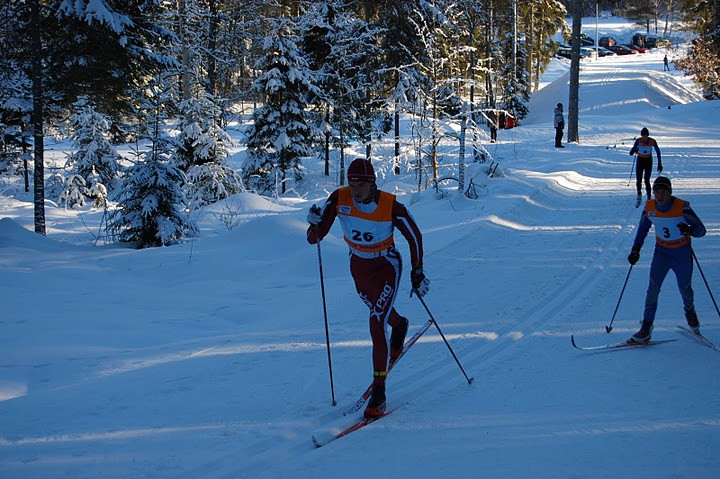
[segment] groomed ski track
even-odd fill
[[[447,215],[449,227],[458,231],[451,242],[436,242],[432,230],[445,228],[441,223],[425,229],[426,271],[432,282],[427,302],[469,374],[476,379],[469,387],[432,327],[388,379],[388,401],[410,404],[392,416],[320,451],[311,452],[310,434],[314,429],[334,424],[340,411],[361,392],[367,381],[368,346],[352,351],[337,350],[333,360],[344,373],[352,367],[351,378],[345,378],[337,411],[321,406],[312,414],[291,420],[292,440],[264,439],[249,446],[253,457],[245,459],[243,469],[261,477],[280,477],[291,468],[278,465],[291,457],[312,475],[334,470],[332,448],[357,449],[359,464],[369,441],[381,443],[387,454],[406,454],[401,445],[405,435],[427,434],[427,443],[437,444],[446,435],[468,435],[467,452],[490,458],[498,447],[537,447],[536,455],[543,455],[542,441],[603,441],[637,434],[638,409],[633,403],[642,400],[674,400],[666,396],[677,386],[651,373],[643,395],[632,389],[626,397],[603,397],[604,383],[619,381],[632,388],[634,374],[656,362],[670,361],[679,353],[690,363],[713,360],[703,348],[678,342],[654,350],[638,348],[615,360],[578,356],[566,340],[570,334],[600,341],[626,339],[636,330],[641,313],[653,244],[649,237],[629,284],[611,335],[604,333],[628,267],[626,260],[641,210],[634,208],[634,179],[628,187],[630,141],[614,149],[605,147],[614,139],[598,134],[579,147],[570,145],[549,162],[538,158],[535,170],[514,168],[512,157],[502,162],[504,177],[492,184],[493,208],[454,196],[413,212],[421,225],[424,215]],[[675,146],[667,140],[663,146],[665,173],[675,179],[678,195],[693,198],[693,204],[709,228],[710,236],[717,235],[720,217],[713,205],[720,194],[720,184],[712,177],[717,167],[704,164],[720,158],[720,147],[707,148],[689,161],[685,145]],[[703,415],[681,407],[676,417],[641,416],[638,440],[651,431],[680,431],[697,428],[715,431],[720,425],[720,418]],[[681,309],[673,277],[664,285],[655,336],[673,338]],[[411,320],[411,330],[427,320],[418,304],[401,294],[395,306]],[[576,383],[576,397],[555,396],[547,382]],[[527,255],[540,235],[553,238],[554,247],[539,254]],[[352,285],[339,277],[332,294],[346,294],[345,303],[354,301]],[[711,258],[718,245],[716,239],[696,242],[700,257]],[[450,463],[445,448],[429,447],[425,459]],[[454,283],[476,284],[476,297],[456,296]],[[522,477],[531,470],[509,465],[507,470],[489,468],[508,477]],[[583,410],[581,404],[597,394],[609,403],[601,408]],[[362,312],[359,317],[343,320],[352,330],[365,328]],[[569,463],[548,475],[562,477],[576,469]],[[512,377],[519,370],[536,380],[518,384]],[[707,293],[695,277],[695,291],[701,305]],[[704,382],[699,374],[681,387],[690,390]],[[527,190],[527,195],[503,194],[503,182],[514,183],[507,191]],[[233,477],[235,458],[226,457],[227,477]],[[720,330],[709,317],[706,331],[715,337]],[[602,465],[589,451],[584,459],[596,468]],[[451,412],[466,405],[472,396],[474,407],[459,414]],[[457,217],[445,212],[449,208],[466,218],[456,226]],[[343,253],[335,255],[335,261],[345,262]],[[403,239],[397,239],[405,258]],[[582,173],[572,171],[574,162]],[[705,306],[706,317],[713,312]]]
[[[573,151],[571,145],[563,154],[597,156],[593,160],[610,178],[594,179],[580,176],[572,171],[542,173],[505,167],[502,181],[528,184],[529,195],[518,197],[509,194],[504,208],[486,212],[481,201],[474,203],[451,197],[457,210],[472,209],[452,243],[434,243],[432,231],[426,231],[426,270],[432,282],[427,302],[469,374],[476,377],[474,385],[468,385],[432,327],[388,378],[389,401],[409,404],[389,418],[306,456],[312,447],[309,439],[312,429],[330,425],[351,398],[359,394],[367,381],[364,368],[368,345],[351,356],[340,352],[333,359],[343,370],[353,366],[346,361],[359,363],[356,384],[345,391],[335,414],[329,406],[320,409],[315,417],[296,418],[298,433],[292,441],[269,439],[252,444],[253,458],[244,462],[244,468],[262,477],[282,477],[282,465],[263,473],[268,464],[277,464],[298,454],[302,465],[318,474],[335,468],[326,464],[334,447],[364,449],[366,441],[376,441],[400,455],[403,434],[427,433],[429,443],[446,434],[462,434],[467,428],[487,431],[488,442],[474,443],[468,449],[489,454],[503,442],[518,447],[547,440],[562,441],[584,437],[635,434],[635,411],[628,397],[609,397],[612,415],[603,410],[588,411],[579,418],[568,413],[566,405],[602,391],[604,381],[620,380],[631,387],[636,369],[655,361],[670,360],[680,352],[698,361],[708,360],[704,347],[678,342],[654,350],[639,348],[616,361],[578,356],[566,340],[570,333],[599,341],[626,339],[637,329],[646,287],[652,238],[646,243],[641,264],[634,271],[610,336],[605,333],[628,266],[625,257],[632,243],[640,211],[633,207],[634,185],[627,187],[627,161],[614,166],[617,153],[601,145]],[[694,198],[693,205],[716,235],[720,215],[712,212],[720,187],[710,179],[686,177],[692,171],[679,153],[674,161],[674,148],[668,144],[665,174],[684,178],[676,187]],[[548,413],[537,415],[521,406],[540,389],[547,392],[547,386],[535,383],[517,384],[513,379],[513,370],[537,369],[537,382],[576,382],[577,397],[537,397],[532,400],[536,409],[548,408]],[[720,419],[680,413],[676,418],[645,416],[640,430],[681,430],[687,427],[718,428]],[[680,309],[673,277],[669,277],[663,290],[663,304],[673,305],[659,311],[656,337],[674,337]],[[395,306],[411,319],[411,328],[420,326],[426,318],[423,311],[401,296]],[[518,252],[531,251],[538,235],[552,235],[555,247],[541,255],[529,256]],[[453,283],[477,284],[477,297],[455,297]],[[673,386],[650,378],[646,395],[661,397]],[[454,402],[465,405],[467,395],[476,397],[476,408],[458,415],[448,414]],[[706,293],[696,277],[695,288],[699,304]],[[719,335],[720,330],[708,317],[708,335]],[[441,454],[429,450],[429,456],[442,462]],[[228,471],[234,470],[232,457],[227,458]],[[720,158],[720,147],[707,155]],[[547,270],[542,282],[535,281],[544,275],[532,270]],[[517,470],[508,477],[520,477],[524,472]],[[495,414],[509,407],[514,413]],[[693,165],[702,175],[702,163]],[[356,327],[365,327],[360,318]]]

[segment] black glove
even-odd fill
[[[317,226],[321,222],[322,218],[322,210],[317,205],[313,205],[310,209],[307,218],[308,223],[312,225]]]
[[[677,226],[681,234],[685,236],[687,235],[691,235],[692,231],[692,227],[688,224],[683,222],[677,224]]]
[[[633,249],[627,258],[628,262],[632,265],[635,265],[638,261],[640,257],[639,251],[634,249]]]
[[[429,290],[429,281],[424,275],[422,267],[412,269],[411,276],[410,274],[412,286],[419,296],[425,296]]]

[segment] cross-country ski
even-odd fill
[[[700,332],[696,332],[684,326],[678,326],[678,328],[685,336],[690,337],[709,348],[720,352],[720,347],[716,345],[713,341],[709,339]]]
[[[319,448],[333,441],[341,438],[353,432],[363,428],[389,415],[398,409],[400,406],[397,407],[384,412],[380,416],[374,417],[363,417],[339,430],[335,430],[332,432],[314,434],[311,439],[315,447]]]
[[[621,342],[601,345],[589,346],[581,346],[577,345],[574,336],[571,336],[571,342],[573,347],[579,350],[586,351],[594,351],[613,350],[630,348],[652,346],[677,341],[677,339],[657,340],[653,340],[646,342],[633,342],[629,340]]]

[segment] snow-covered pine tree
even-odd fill
[[[86,181],[81,175],[75,174],[71,174],[65,181],[63,191],[59,199],[60,204],[64,205],[65,208],[72,208],[76,205],[80,206],[84,206],[85,202],[85,198],[89,192],[86,186]]]
[[[110,218],[109,227],[120,241],[136,243],[138,248],[169,245],[179,240],[187,234],[195,232],[196,228],[190,219],[184,204],[184,198],[181,186],[184,181],[184,173],[168,162],[168,152],[161,153],[155,145],[152,150],[146,152],[144,160],[130,168],[120,195],[122,199]]]
[[[186,235],[194,233],[198,230],[189,215],[189,211],[182,187],[185,182],[185,175],[179,168],[170,163],[170,159],[177,146],[164,131],[165,108],[170,101],[169,94],[169,79],[159,79],[148,90],[148,97],[143,105],[143,109],[147,114],[152,134],[148,139],[151,144],[151,150],[142,153],[140,160],[128,170],[119,198],[118,209],[112,212],[107,223],[107,230],[119,241],[134,242],[138,248],[173,244]]]
[[[531,85],[530,76],[526,68],[526,48],[519,48],[525,42],[519,42],[518,48],[517,53],[517,68],[516,77],[513,76],[512,65],[507,63],[501,74],[504,80],[504,87],[501,101],[507,111],[512,112],[515,117],[519,119],[525,118],[529,111],[527,105],[529,101],[531,93]]]
[[[71,118],[71,127],[73,131],[71,137],[76,150],[69,158],[66,166],[75,174],[82,176],[86,181],[90,180],[94,173],[97,177],[95,182],[105,185],[111,192],[115,187],[115,181],[121,171],[120,156],[109,140],[110,122],[103,114],[98,112],[89,104],[84,104],[78,108]]]
[[[200,89],[195,96],[181,103],[179,108],[182,116],[178,126],[180,132],[174,140],[178,146],[173,158],[176,165],[186,173],[187,181],[184,187],[185,194],[192,208],[213,203],[244,190],[241,178],[225,163],[228,156],[228,147],[232,145],[232,140],[219,124],[221,112],[210,96]]]
[[[368,104],[368,99],[382,91],[381,78],[372,64],[383,55],[376,41],[381,35],[381,29],[372,27],[348,11],[343,11],[342,1],[317,2],[308,8],[300,19],[304,50],[311,61],[322,96],[312,101],[326,111],[326,115],[318,115],[318,119],[326,119],[321,129],[327,132],[327,145],[331,144],[340,150],[340,162],[339,181],[343,185],[345,149],[350,138],[363,138],[369,141],[373,133],[372,116],[379,113]]]
[[[292,174],[297,181],[302,178],[301,158],[313,153],[313,144],[318,136],[310,114],[306,109],[309,95],[318,96],[320,92],[315,85],[315,79],[298,47],[292,24],[288,19],[279,19],[274,34],[265,39],[265,53],[258,62],[258,67],[263,73],[253,84],[253,90],[265,97],[265,103],[254,112],[252,125],[247,133],[248,156],[245,163],[243,175],[247,184],[260,192],[269,192],[276,188],[276,173],[280,182],[280,193],[285,193],[287,175]]]

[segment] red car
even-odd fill
[[[613,45],[606,47],[606,48],[614,52],[618,55],[622,55],[637,54],[638,52],[626,46],[622,45]]]
[[[631,44],[624,44],[621,46],[625,46],[639,53],[647,53],[648,51],[648,49],[637,45]]]

